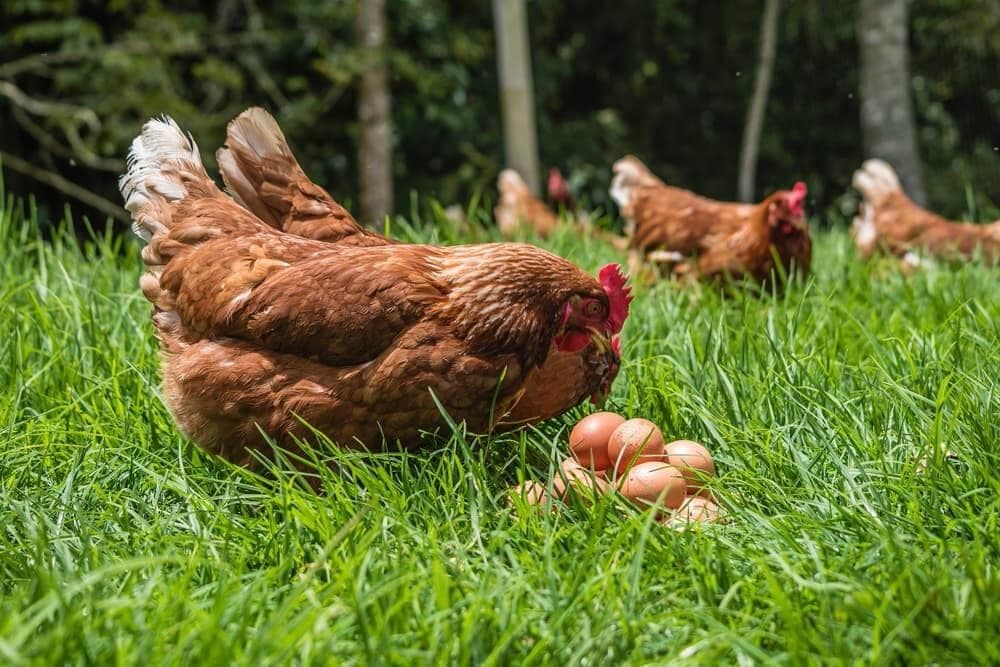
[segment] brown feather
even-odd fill
[[[346,241],[355,245],[381,245],[393,242],[360,226],[350,213],[322,188],[310,180],[294,157],[280,128],[271,115],[261,108],[250,108],[231,122],[227,129],[227,143],[216,155],[223,178],[231,195],[263,221],[285,232],[312,239],[333,242]]]

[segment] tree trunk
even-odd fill
[[[760,54],[752,98],[747,113],[740,158],[740,168],[738,180],[738,194],[740,201],[754,201],[755,178],[760,139],[773,70],[777,42],[778,22],[781,0],[766,0],[760,31]]]
[[[493,7],[497,46],[498,66],[506,164],[518,172],[535,195],[539,193],[539,174],[537,140],[534,110],[533,89],[525,0],[493,0]]]
[[[880,158],[890,163],[896,170],[906,191],[916,203],[925,204],[926,198],[923,186],[910,89],[908,38],[908,0],[860,0],[857,21],[857,35],[859,44],[861,123],[866,156]]]
[[[356,28],[357,41],[365,67],[361,74],[358,96],[359,146],[358,164],[360,217],[367,224],[380,225],[392,212],[393,204],[391,107],[387,60],[385,0],[359,0]]]

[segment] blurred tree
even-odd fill
[[[894,166],[901,179],[904,189],[915,202],[926,205],[926,197],[923,185],[910,90],[912,81],[909,66],[908,15],[909,0],[860,0],[857,21],[860,73],[861,119],[865,149],[868,156],[884,159]]]
[[[747,113],[740,158],[740,166],[738,188],[738,196],[741,201],[752,201],[755,197],[754,187],[760,139],[773,69],[777,42],[778,20],[781,4],[780,0],[766,0],[760,28],[760,55],[753,93]]]
[[[392,135],[385,10],[385,0],[359,0],[356,24],[357,39],[360,49],[359,56],[364,63],[361,71],[358,95],[358,120],[359,124],[358,165],[360,217],[365,223],[377,225],[393,212]]]
[[[516,170],[535,194],[539,193],[539,172],[533,84],[527,20],[524,0],[493,0],[502,111],[505,153],[507,165]]]

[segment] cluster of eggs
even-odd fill
[[[604,493],[617,492],[642,508],[656,507],[663,522],[673,526],[693,521],[705,522],[719,520],[720,511],[705,483],[715,472],[713,460],[706,447],[692,440],[677,440],[667,444],[657,424],[642,418],[627,419],[612,412],[598,412],[583,418],[571,431],[569,440],[570,456],[563,461],[552,483],[552,493],[564,501],[572,493],[582,500]],[[550,503],[546,485],[529,480],[515,490],[530,504]]]

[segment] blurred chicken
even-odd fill
[[[555,210],[534,196],[519,174],[512,169],[503,169],[498,178],[497,185],[500,195],[494,214],[501,233],[508,238],[514,236],[518,228],[523,225],[528,227],[543,238],[550,236],[560,224],[560,213],[566,216],[566,223],[575,224],[585,230],[590,228],[590,220],[586,213],[578,210],[567,182],[558,168],[552,167],[547,180],[547,190],[548,198]]]
[[[513,243],[447,247],[393,244],[364,231],[323,191],[309,181],[291,155],[273,155],[276,125],[262,144],[230,131],[228,151],[220,154],[230,187],[247,209],[222,193],[204,171],[196,145],[169,119],[149,121],[133,143],[120,187],[136,233],[146,242],[141,255],[148,270],[139,283],[153,307],[153,319],[163,354],[164,390],[167,405],[183,432],[204,448],[240,464],[253,464],[255,451],[267,456],[266,436],[294,452],[297,438],[310,437],[310,425],[345,447],[379,448],[384,443],[418,446],[422,433],[446,426],[436,401],[455,419],[475,431],[514,427],[560,414],[589,396],[597,400],[607,394],[619,368],[620,350],[617,336],[626,318],[631,297],[617,265],[605,266],[596,280],[563,259],[529,245]]]
[[[860,256],[866,260],[878,251],[902,257],[905,269],[913,268],[921,263],[920,254],[947,260],[971,258],[978,250],[989,264],[1000,262],[1000,221],[987,224],[959,223],[949,221],[916,205],[907,197],[893,168],[883,160],[871,159],[864,162],[861,168],[854,173],[852,184],[862,194],[863,199],[852,225],[852,235]]]
[[[776,268],[776,258],[786,272],[809,273],[811,261],[811,242],[803,206],[806,193],[805,183],[796,183],[791,190],[776,192],[758,204],[741,204],[715,201],[665,184],[634,156],[626,156],[613,165],[614,178],[609,192],[619,206],[625,221],[633,271],[643,261],[669,266],[674,274],[711,278],[738,278],[749,276],[764,283]]]
[[[559,217],[548,206],[533,195],[527,185],[518,173],[512,169],[503,169],[498,178],[497,185],[500,195],[499,200],[494,210],[494,214],[501,233],[507,237],[513,237],[522,224],[532,229],[540,236],[544,238],[554,232],[559,223]]]
[[[556,167],[550,168],[547,183],[547,190],[549,199],[553,207],[557,210],[561,209],[575,214],[577,209],[575,200],[572,194],[569,184],[563,176],[560,170]]]

